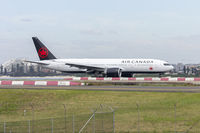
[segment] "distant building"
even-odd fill
[[[8,61],[7,61],[1,65],[0,70],[0,74],[4,75],[17,76],[39,76],[56,75],[67,75],[60,72],[54,70],[52,70],[45,68],[43,68],[39,65],[32,63],[24,62],[24,59],[12,59]]]
[[[184,73],[184,64],[183,63],[179,63],[177,64],[175,69],[177,73]]]

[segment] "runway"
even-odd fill
[[[116,86],[67,86],[63,87],[55,86],[56,87],[52,86],[0,86],[0,89],[30,89],[35,90],[33,89],[46,90],[79,90],[96,91],[120,91],[145,92],[178,92],[195,93],[200,93],[200,87],[198,86],[129,86],[122,86],[118,85]]]

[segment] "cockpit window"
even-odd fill
[[[170,64],[166,63],[164,63],[164,66],[170,66]]]

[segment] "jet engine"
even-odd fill
[[[108,77],[121,77],[122,71],[120,68],[107,68],[104,73],[106,73],[104,74]]]

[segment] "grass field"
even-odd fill
[[[170,93],[148,92],[123,92],[103,91],[99,91],[57,90],[31,90],[15,89],[9,90],[3,89],[5,90],[0,90],[0,122],[18,121],[22,121],[32,119],[33,115],[32,110],[34,110],[34,119],[41,119],[46,118],[59,117],[64,115],[64,108],[63,104],[65,104],[67,108],[67,115],[73,114],[77,115],[86,114],[91,114],[94,109],[101,104],[104,104],[112,107],[115,111],[116,128],[116,132],[137,132],[138,130],[141,132],[170,132],[175,130],[178,131],[185,131],[200,132],[200,93]],[[139,108],[135,105],[138,104]],[[24,114],[24,109],[26,111]]]

